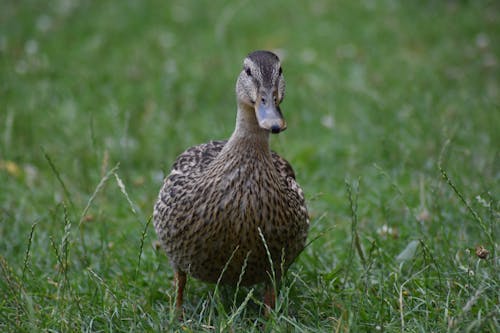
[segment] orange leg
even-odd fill
[[[266,285],[266,287],[264,295],[265,315],[268,316],[270,312],[270,310],[275,308],[276,296],[274,287],[271,285]]]
[[[177,291],[176,302],[176,308],[181,314],[182,312],[183,298],[184,289],[186,282],[187,278],[185,273],[181,271],[176,271],[174,277],[174,283]]]

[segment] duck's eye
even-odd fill
[[[245,72],[248,76],[252,76],[252,75],[251,71],[249,67],[247,67],[246,69],[245,67]]]
[[[279,75],[283,74],[282,73],[282,69],[280,65],[279,70]]]

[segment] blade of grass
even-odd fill
[[[474,221],[476,221],[485,234],[492,249],[496,248],[495,247],[495,243],[492,236],[491,232],[483,221],[479,215],[470,205],[467,201],[464,196],[448,175],[446,171],[442,166],[442,162],[444,154],[451,141],[450,139],[447,139],[444,144],[440,153],[438,163],[438,167],[442,177],[451,188],[472,216]]]
[[[136,280],[138,276],[141,263],[141,259],[142,257],[145,240],[147,233],[147,231],[152,220],[153,216],[151,215],[148,219],[142,231],[140,241],[140,247],[139,252],[137,265],[136,270],[136,278],[135,276]]]
[[[74,204],[72,200],[71,195],[65,183],[62,178],[60,173],[53,162],[50,156],[45,150],[43,146],[39,146],[52,171],[55,175],[62,188],[65,195],[65,196],[70,204],[71,207],[74,208]]]
[[[26,248],[24,260],[23,264],[22,275],[22,281],[24,281],[25,275],[25,273],[28,268],[28,263],[30,256],[30,252],[33,238],[36,225],[38,224],[38,221],[35,221],[32,225],[28,240],[28,243]]]

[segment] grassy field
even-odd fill
[[[269,1],[258,4],[252,1],[94,1],[90,0],[10,1],[0,3],[0,332],[160,331],[407,332],[499,332],[500,326],[500,4],[496,1]],[[189,146],[213,139],[227,138],[233,130],[235,115],[234,84],[245,54],[256,49],[273,49],[281,54],[288,93],[282,106],[289,130],[272,138],[272,147],[291,162],[307,197],[312,222],[308,246],[287,274],[275,311],[266,319],[261,312],[262,286],[239,290],[189,280],[185,302],[185,322],[177,321],[173,306],[172,271],[163,252],[157,249],[150,217],[159,188],[175,157]]]

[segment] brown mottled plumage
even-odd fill
[[[203,281],[236,285],[241,278],[241,285],[252,285],[264,281],[270,286],[271,267],[264,243],[267,245],[273,264],[273,269],[278,280],[282,273],[281,268],[286,270],[303,248],[306,240],[309,223],[303,192],[295,180],[293,169],[288,162],[269,149],[269,132],[278,133],[287,127],[279,107],[284,95],[284,81],[279,60],[275,54],[267,51],[255,51],[245,58],[244,67],[238,78],[236,89],[238,104],[236,128],[228,141],[214,141],[189,148],[177,158],[160,192],[154,211],[154,225],[160,240],[175,270],[178,290],[177,306],[182,307],[182,295],[187,273]],[[264,301],[271,308],[274,304],[274,295],[269,287]]]

